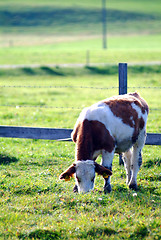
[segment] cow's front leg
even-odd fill
[[[107,194],[105,193],[109,193],[113,190],[112,189],[110,181],[110,175],[109,177],[104,179],[105,180],[104,189],[104,193]]]
[[[103,150],[102,153],[102,165],[112,171],[112,163],[114,155],[114,151],[110,153],[107,151]],[[111,186],[110,179],[111,177],[109,176],[108,178],[104,178],[105,182],[104,186],[104,190],[105,194],[108,193],[110,193],[112,189]]]

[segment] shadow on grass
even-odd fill
[[[36,230],[31,232],[27,234],[21,234],[21,232],[18,236],[19,239],[41,239],[45,240],[60,239],[64,239],[61,236],[61,232],[55,231],[46,230],[42,229],[38,229]]]
[[[61,72],[59,71],[57,71],[54,69],[46,66],[43,66],[39,68],[44,71],[46,74],[50,75],[63,76],[65,75]]]
[[[156,198],[158,197],[156,196],[160,196],[160,190],[159,186],[155,186],[149,183],[147,184],[143,186],[144,185],[139,186],[138,191],[138,193],[142,193],[143,194],[148,193],[153,195],[153,198],[157,197]],[[156,180],[155,182],[157,182]]]
[[[9,156],[2,154],[0,154],[0,165],[8,165],[13,162],[17,162],[19,160],[17,158]]]
[[[134,239],[132,240],[137,239],[135,240],[143,239],[150,234],[149,233],[149,232],[147,227],[143,224],[141,225],[142,224],[138,225],[137,229],[130,235],[129,239]]]
[[[86,66],[86,70],[87,68],[91,73],[96,74],[106,75],[108,74],[110,75],[119,73],[118,72],[118,67],[116,66],[104,67],[100,68],[102,67],[94,67]]]
[[[100,75],[111,75],[118,74],[118,66],[104,66],[100,67],[88,66],[82,68],[78,67],[73,67],[75,68],[69,67],[59,67],[61,66],[54,67],[43,66],[39,67],[34,67],[36,68],[28,67],[19,68],[7,69],[0,69],[0,76],[18,76],[22,75],[35,76],[43,75],[62,76],[74,76],[79,75],[77,76],[90,75],[95,75],[93,74]],[[157,74],[161,73],[161,69],[159,64],[158,66],[129,66],[128,68],[128,72],[134,74],[148,73],[148,72]]]
[[[81,233],[83,234],[79,237],[83,239],[85,238],[94,239],[95,237],[100,238],[104,236],[109,236],[117,234],[117,232],[111,228],[104,227],[100,228],[94,228],[96,227],[91,228],[88,232]]]
[[[46,66],[43,66],[39,68],[25,67],[21,69],[21,72],[27,75],[39,75],[43,74],[47,75],[60,76],[64,76],[64,72],[63,74],[62,71],[59,69],[56,70],[56,69]]]
[[[155,166],[158,167],[161,165],[161,158],[159,157],[156,158],[152,160],[151,159],[145,162],[143,165],[144,168],[150,168]]]
[[[21,69],[23,73],[27,74],[28,75],[35,75],[35,71],[31,68],[26,67]]]

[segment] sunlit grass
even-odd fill
[[[57,23],[46,26],[46,19],[37,26],[4,26],[4,20],[1,19],[2,24],[0,28],[0,65],[17,64],[42,64],[39,68],[26,67],[19,69],[0,69],[0,125],[40,127],[73,128],[81,109],[110,96],[118,94],[118,71],[117,66],[119,62],[147,63],[161,60],[160,33],[160,0],[139,1],[115,0],[108,3],[107,9],[123,10],[130,19],[117,21],[108,23],[108,29],[107,50],[102,50],[101,22],[94,23],[95,17],[91,12],[101,8],[101,1],[94,0],[77,2],[73,0],[65,1],[33,1],[7,0],[0,2],[0,10],[5,11],[16,12],[21,15],[21,11],[33,12],[44,9],[48,12],[56,7],[60,8],[71,7],[75,10],[82,7],[89,11],[92,22],[88,25],[83,22],[75,24],[66,24],[65,19],[63,24]],[[96,177],[94,190],[87,194],[76,194],[72,192],[74,185],[74,178],[69,182],[60,181],[59,176],[75,159],[75,147],[73,142],[60,142],[45,140],[39,140],[0,138],[0,239],[64,239],[160,239],[161,234],[160,225],[161,213],[160,208],[161,198],[160,174],[161,152],[161,146],[145,146],[143,150],[143,164],[138,175],[138,182],[139,190],[136,192],[128,189],[126,185],[126,177],[124,167],[118,165],[118,156],[115,155],[113,163],[113,175],[111,179],[113,191],[109,194],[105,195],[103,191],[104,180],[99,176]],[[149,104],[150,110],[147,126],[147,132],[161,133],[160,88],[161,84],[160,77],[160,66],[128,66],[128,92],[137,91],[142,95]],[[46,67],[45,64],[78,63],[85,63],[103,63],[112,64],[116,66],[76,68]],[[132,19],[128,12],[139,13],[143,16],[147,14],[147,20],[140,21]],[[123,12],[119,12],[119,16],[123,17]],[[101,162],[101,156],[97,161]],[[14,19],[10,18],[11,24]]]
[[[146,63],[151,62],[160,61],[161,50],[160,47],[160,35],[153,36],[135,36],[123,37],[110,37],[108,40],[108,50],[102,50],[102,39],[97,37],[96,38],[88,39],[87,40],[83,39],[81,41],[77,39],[72,41],[65,39],[65,42],[59,42],[48,44],[29,46],[14,46],[14,41],[12,42],[13,46],[5,47],[0,47],[1,60],[1,64],[41,64],[49,64],[78,63],[82,63],[86,64],[87,62],[92,63],[111,63],[115,64],[119,62],[133,62]],[[87,53],[88,55],[88,61],[87,58]]]
[[[103,194],[103,181],[101,177],[96,177],[95,190],[88,194],[80,195],[72,193],[72,189],[74,185],[74,179],[70,182],[60,182],[58,179],[59,174],[74,161],[74,143],[59,143],[50,141],[18,140],[3,139],[0,144],[3,146],[2,155],[8,156],[11,161],[5,164],[0,165],[1,171],[1,187],[0,191],[1,197],[0,201],[1,215],[1,222],[0,226],[1,230],[1,238],[15,239],[20,238],[41,238],[56,237],[59,239],[81,238],[79,239],[93,239],[102,237],[106,239],[110,237],[119,239],[123,238],[142,238],[146,236],[150,239],[159,237],[160,233],[160,189],[159,185],[160,167],[160,158],[158,158],[161,150],[157,147],[144,147],[143,165],[141,170],[138,175],[139,189],[137,193],[133,191],[129,191],[125,183],[125,172],[122,166],[118,166],[118,156],[114,159],[112,180],[113,192],[107,195]],[[12,162],[12,155],[18,160]],[[148,165],[151,160],[155,164]]]

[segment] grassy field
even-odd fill
[[[20,38],[17,42],[16,36],[13,41],[17,46],[6,46],[0,48],[0,54],[2,57],[0,61],[0,64],[33,64],[37,63],[42,64],[49,64],[53,63],[57,64],[68,63],[86,63],[87,49],[89,52],[90,63],[111,63],[116,64],[119,62],[135,62],[133,63],[142,62],[144,63],[156,61],[161,61],[161,48],[160,44],[161,40],[161,35],[150,35],[148,36],[131,36],[109,37],[108,42],[109,50],[106,51],[101,49],[102,41],[100,37],[95,37],[87,39],[81,39],[61,38],[55,39],[51,38],[53,42],[46,44],[43,41],[40,45],[38,42],[38,38],[33,38],[31,45],[29,41]],[[3,43],[1,44],[7,44],[7,38],[1,39]]]
[[[70,0],[23,1],[19,0],[0,0],[0,65],[33,64],[41,64],[40,68],[25,67],[18,69],[0,69],[0,125],[66,128],[73,128],[81,109],[107,97],[118,94],[118,62],[148,63],[161,62],[161,31],[160,27],[161,19],[161,0],[139,0],[119,0],[107,1],[107,22],[108,50],[102,50],[101,0],[84,0],[80,1]],[[125,181],[125,174],[124,167],[118,165],[118,156],[114,156],[112,183],[113,191],[105,196],[103,192],[103,179],[97,175],[94,190],[87,194],[74,194],[72,191],[74,184],[73,178],[70,182],[59,181],[59,176],[74,160],[74,143],[39,140],[0,138],[0,239],[14,239],[41,239],[45,240],[56,239],[138,239],[161,239],[161,197],[161,174],[161,146],[145,146],[143,150],[143,164],[138,176],[139,191],[135,192],[127,188]],[[159,65],[149,66],[128,66],[128,92],[137,91],[145,98],[149,105],[150,111],[146,132],[157,133],[161,132],[160,81],[161,69]],[[59,67],[53,68],[44,65],[49,64],[74,63],[87,63],[87,52],[88,50],[90,63],[105,63],[114,65],[104,67],[66,68]]]
[[[63,182],[58,179],[60,174],[74,161],[74,143],[39,140],[15,139],[9,139],[1,138],[0,171],[0,239],[160,239],[161,235],[160,226],[160,193],[161,148],[157,146],[145,146],[143,152],[143,165],[138,175],[139,191],[135,192],[127,188],[125,181],[125,172],[123,166],[118,165],[118,155],[114,157],[112,183],[113,189],[112,193],[105,195],[103,191],[103,179],[97,175],[94,190],[87,194],[73,194],[72,189],[75,181]],[[1,125],[73,128],[75,122],[82,108],[102,99],[118,93],[118,76],[116,67],[75,69],[51,68],[43,67],[36,69],[0,70],[0,95],[1,109],[0,113]],[[148,132],[160,132],[161,128],[160,93],[160,66],[144,67],[129,67],[128,81],[129,91],[138,90],[149,104],[151,110],[149,116],[147,128]],[[21,86],[32,86],[30,88]]]
[[[39,121],[33,121],[32,125],[36,126],[72,128],[76,120],[81,109],[90,105],[99,100],[118,94],[118,68],[115,66],[109,66],[105,67],[87,67],[82,69],[58,68],[51,68],[43,67],[35,69],[26,68],[14,70],[0,70],[1,101],[1,105],[13,105],[13,108],[2,108],[1,113],[1,124],[16,125],[30,125],[33,118],[34,120],[39,119]],[[150,114],[149,127],[148,131],[153,132],[151,131],[159,132],[161,128],[158,124],[160,116],[160,112],[158,111],[153,114],[153,109],[160,109],[158,102],[160,95],[160,74],[161,70],[159,66],[143,67],[140,66],[136,67],[128,67],[128,91],[139,91],[144,98],[148,101],[152,114]],[[72,108],[75,108],[74,115],[72,118],[67,117]],[[24,108],[15,108],[15,106],[19,106],[32,107],[27,110]],[[63,110],[63,114],[61,111],[61,107],[68,108]],[[156,123],[152,122],[156,117],[157,119]],[[153,89],[148,89],[145,87],[150,87]],[[41,109],[35,107],[45,107]]]

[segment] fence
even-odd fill
[[[52,140],[63,141],[71,141],[71,135],[72,129],[66,129],[46,128],[42,128],[24,127],[4,126],[0,126],[0,137],[17,138],[21,138],[40,139]],[[127,93],[127,63],[119,63],[119,94],[123,94]],[[161,145],[161,134],[153,133],[147,133],[146,143],[144,144],[149,145]]]

